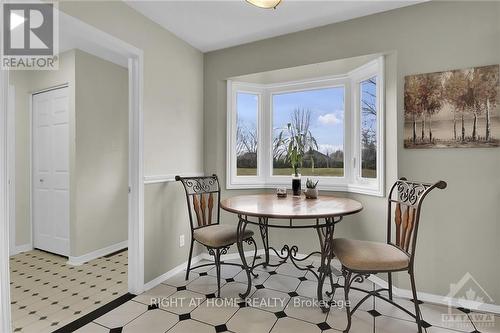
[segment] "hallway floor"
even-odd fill
[[[13,328],[13,332],[25,332],[34,333],[51,332],[77,319],[122,295],[127,293],[127,263],[128,259],[127,250],[113,255],[96,259],[79,266],[71,266],[66,264],[68,258],[37,250],[16,254],[10,258],[11,283],[10,281]]]

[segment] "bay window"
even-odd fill
[[[319,190],[345,191],[382,196],[384,192],[383,148],[383,86],[383,57],[345,74],[301,81],[267,84],[244,83],[228,80],[227,177],[227,188],[270,188],[290,185],[290,179],[293,169],[286,157],[287,147],[286,142],[291,130],[302,133],[304,138],[305,151],[300,172],[302,176],[319,180]]]

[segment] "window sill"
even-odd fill
[[[384,190],[370,186],[365,186],[357,184],[333,184],[331,185],[318,185],[318,190],[328,192],[342,192],[353,193],[371,196],[380,197],[385,197]],[[267,183],[237,184],[229,184],[229,183],[225,185],[227,190],[256,189],[275,189],[279,187],[285,187],[290,190],[291,190],[290,184],[276,183]]]

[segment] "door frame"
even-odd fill
[[[144,55],[142,50],[73,17],[59,10],[59,20],[67,24],[84,37],[91,40],[99,46],[111,50],[128,58],[129,86],[129,182],[128,215],[128,289],[130,293],[139,294],[144,290],[144,190],[143,117],[143,87]],[[0,165],[0,332],[11,332],[10,280],[9,263],[9,242],[10,234],[8,206],[10,197],[14,194],[9,190],[8,182],[7,163],[3,162]],[[9,147],[12,143],[7,134],[8,130],[7,120],[9,97],[9,72],[5,70],[0,70],[0,161],[7,161],[9,157]]]
[[[9,245],[9,256],[18,252],[15,244],[16,240],[15,223],[16,218],[15,205],[15,188],[16,184],[15,177],[15,124],[15,87],[9,84],[7,88],[8,97],[7,108],[8,106],[7,115],[7,134],[9,143],[7,149],[7,177],[9,189],[8,196],[8,210],[9,226],[10,230],[9,237],[10,244]]]

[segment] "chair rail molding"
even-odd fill
[[[175,174],[150,175],[144,176],[144,183],[145,185],[162,183],[175,182],[175,176],[180,175],[178,176],[185,177],[197,177],[202,176],[206,173],[200,171],[200,172],[181,173]]]

